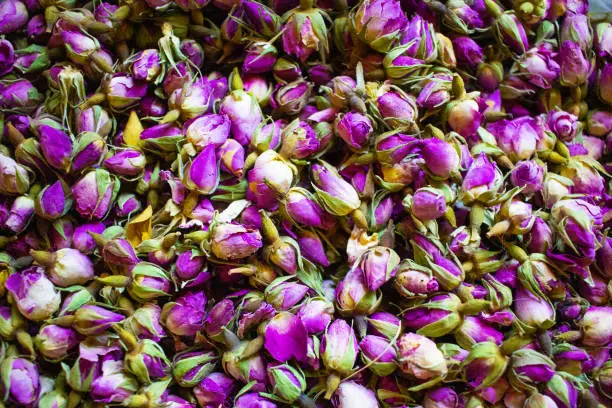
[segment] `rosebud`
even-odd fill
[[[343,381],[338,387],[334,394],[332,401],[334,408],[349,408],[357,406],[361,408],[379,408],[379,403],[373,391],[372,390],[352,381]]]
[[[224,260],[233,260],[243,258],[253,255],[257,250],[263,246],[261,234],[259,230],[238,224],[227,224],[223,223],[215,226],[212,231],[212,238],[211,249],[213,254],[218,258]]]
[[[491,342],[482,342],[474,345],[469,354],[462,363],[462,368],[465,372],[467,383],[473,388],[480,390],[487,388],[496,383],[504,373],[508,364],[508,357],[504,356],[496,344]]]
[[[228,117],[225,115],[211,113],[205,114],[187,123],[185,135],[186,140],[197,148],[202,149],[210,145],[214,145],[216,147],[220,147],[228,138],[230,131],[231,123]]]
[[[321,141],[318,136],[316,131],[307,122],[296,119],[283,128],[281,135],[282,141],[280,153],[281,156],[288,159],[295,159],[299,160],[307,158],[320,151],[321,145]]]
[[[555,373],[556,366],[551,359],[536,351],[525,348],[516,351],[511,355],[510,366],[510,381],[517,389],[527,389],[534,384],[545,383],[552,379]]]
[[[282,86],[275,90],[270,100],[270,104],[275,111],[280,114],[292,115],[298,115],[304,108],[309,99],[312,86],[302,78]]]
[[[176,354],[172,364],[172,374],[177,383],[182,387],[192,388],[196,386],[210,374],[214,371],[218,357],[211,351],[188,351]]]
[[[200,382],[193,390],[195,396],[201,407],[216,407],[225,403],[234,387],[234,380],[222,373],[214,372],[209,375]]]
[[[245,146],[249,144],[253,135],[263,119],[261,109],[256,99],[250,94],[241,90],[234,90],[231,94],[224,98],[219,109],[219,113],[227,115],[231,122],[231,134],[239,143]]]
[[[338,136],[344,140],[349,146],[351,148],[359,150],[367,146],[369,136],[373,130],[371,123],[368,117],[356,112],[350,112],[338,117],[335,122],[335,131]]]
[[[259,208],[267,209],[271,210],[276,208],[278,204],[278,195],[283,195],[289,191],[294,179],[294,168],[277,153],[272,150],[268,150],[259,156],[256,160],[253,169],[249,172],[247,177],[249,185],[247,192],[247,198],[255,202]]]
[[[72,161],[71,172],[75,173],[98,164],[105,155],[106,155],[107,149],[106,143],[102,137],[96,133],[92,132],[84,132],[78,136],[72,152]]]
[[[172,334],[180,336],[194,336],[203,326],[205,315],[206,297],[203,291],[197,291],[192,293],[188,292],[177,298],[175,302],[169,302],[164,305],[160,320]]]
[[[171,123],[156,125],[142,131],[139,138],[144,142],[146,147],[158,150],[172,152],[176,152],[178,143],[185,138],[181,129]]]
[[[147,83],[135,80],[134,78],[126,74],[120,74],[115,74],[107,79],[103,84],[103,91],[105,94],[108,103],[112,111],[122,111],[136,104],[146,95],[147,87]]]
[[[28,80],[23,79],[13,81],[0,83],[0,107],[7,109],[33,110],[42,100],[41,96],[36,87],[34,87]],[[1,3],[6,5],[6,2]]]
[[[9,357],[4,359],[0,365],[0,376],[2,380],[2,391],[4,395],[4,400],[7,400],[18,406],[27,407],[34,406],[38,398],[40,387],[40,380],[38,368],[35,364],[23,358],[15,357]],[[2,14],[0,8],[0,17]]]
[[[159,321],[161,313],[161,308],[157,305],[151,303],[147,303],[134,311],[124,322],[124,327],[137,337],[140,339],[148,339],[158,342],[167,335],[166,334]]]
[[[56,290],[52,283],[39,268],[31,268],[23,272],[12,274],[6,281],[5,286],[7,291],[11,294],[12,298],[20,312],[29,320],[39,321],[49,319],[59,308],[61,300],[61,296]]]
[[[397,342],[398,350],[398,365],[400,370],[404,373],[420,380],[427,380],[438,376],[442,376],[446,374],[448,369],[442,352],[436,347],[436,343],[424,336],[412,333],[408,333],[401,336]]]
[[[461,322],[461,318],[459,311],[461,305],[461,301],[456,295],[449,293],[431,297],[425,304],[415,306],[407,310],[403,316],[404,325],[410,329],[416,329],[416,333],[431,337],[439,337],[453,332]]]
[[[35,202],[29,196],[20,196],[14,200],[6,219],[4,223],[4,227],[16,234],[23,232],[27,227],[34,216],[35,208]]]
[[[483,121],[484,117],[480,111],[478,103],[474,100],[470,99],[464,99],[451,102],[447,105],[445,113],[447,123],[450,127],[453,130],[465,137],[470,137],[475,134]]]
[[[583,333],[583,344],[596,347],[608,345],[612,340],[612,329],[609,324],[608,324],[612,316],[612,308],[605,306],[591,306],[585,313],[579,323]]]
[[[416,103],[416,99],[411,95],[401,92],[393,91],[391,92],[386,92],[379,96],[376,101],[377,107],[385,122],[394,128],[414,124],[418,117],[418,107]]]
[[[326,249],[322,239],[320,235],[314,232],[306,230],[300,233],[297,240],[300,250],[302,256],[313,263],[326,267],[330,265],[335,259],[335,254],[329,253]]]
[[[302,301],[309,289],[307,286],[295,282],[287,281],[287,277],[281,277],[276,279],[267,286],[265,290],[265,301],[278,310],[288,310],[297,304]]]
[[[7,0],[0,5],[0,33],[2,35],[14,32],[23,27],[28,21],[28,11],[23,2],[16,0]]]
[[[514,303],[513,307],[516,315],[521,321],[530,326],[536,328],[548,328],[554,323],[555,315],[554,310],[547,299],[544,299],[534,294],[520,285],[516,290],[514,298]]]
[[[597,81],[599,93],[598,93],[601,100],[608,105],[612,105],[612,96],[609,95],[612,91],[612,63],[606,63],[600,70],[597,79]]]
[[[284,209],[292,220],[304,226],[318,228],[325,230],[329,229],[335,222],[334,218],[322,208],[309,191],[300,187],[291,187],[285,196]]]
[[[217,153],[214,144],[209,144],[201,150],[195,158],[185,166],[184,172],[183,184],[189,189],[198,193],[208,195],[212,194],[218,187],[220,175],[219,168],[220,163],[217,159]]]
[[[346,314],[357,315],[368,315],[372,313],[380,303],[380,299],[375,291],[370,291],[366,285],[363,272],[360,266],[354,266],[337,285],[335,292],[335,297],[339,312]]]
[[[459,405],[459,397],[453,389],[449,387],[441,387],[427,393],[424,398],[423,405],[424,408],[457,408]]]
[[[500,171],[496,165],[490,161],[486,154],[483,151],[479,156],[475,158],[464,177],[462,186],[465,194],[469,201],[476,199],[484,198],[488,195],[495,192],[500,188],[502,181],[502,176]]]
[[[89,257],[83,254],[78,250],[70,248],[65,248],[52,253],[41,251],[30,251],[30,253],[37,263],[44,267],[48,276],[53,283],[58,286],[65,287],[84,284],[94,278],[94,272],[93,265]]]
[[[38,352],[46,359],[54,362],[63,360],[74,347],[79,344],[79,339],[77,333],[72,329],[54,325],[47,325],[41,329],[34,339],[34,343]]]
[[[145,49],[147,50],[140,51],[134,58],[131,69],[132,75],[136,80],[150,82],[156,79],[160,73],[162,68],[161,63],[161,59],[158,51],[154,49]]]
[[[401,31],[408,22],[399,2],[395,0],[373,0],[364,2],[355,10],[351,14],[351,27],[359,37],[363,41],[376,51],[384,53],[389,50],[398,37]]]
[[[310,298],[309,301],[301,306],[297,314],[298,317],[302,322],[305,328],[309,334],[316,334],[324,331],[332,320],[334,312],[334,307],[332,303],[323,298],[317,298]]]
[[[146,262],[140,262],[131,269],[131,279],[127,288],[128,292],[132,298],[140,302],[150,301],[162,296],[167,296],[170,291],[170,281],[166,271],[152,263]]]
[[[301,7],[293,10],[283,28],[282,35],[283,48],[286,53],[295,57],[303,63],[308,59],[313,52],[318,51],[323,59],[329,51],[329,46],[327,36],[327,29],[324,18],[320,10],[315,8],[303,8]]]
[[[361,357],[363,361],[374,374],[381,376],[391,375],[396,368],[395,358],[397,357],[395,349],[389,342],[388,340],[382,337],[371,335],[367,335],[360,341],[359,346],[361,353]]]
[[[326,368],[341,375],[347,375],[351,373],[355,364],[358,352],[358,346],[354,331],[343,319],[337,319],[329,325],[322,339],[321,346],[321,354],[322,360]]]
[[[371,291],[375,291],[392,278],[394,277],[401,259],[393,249],[379,246],[373,248],[366,250],[362,255],[359,265],[362,271],[367,288]]]
[[[138,390],[138,382],[132,377],[125,374],[121,371],[114,372],[111,370],[103,371],[101,375],[95,379],[92,383],[90,394],[91,397],[94,402],[109,404],[110,403],[116,403],[121,404],[123,403]]]
[[[458,345],[466,349],[470,349],[474,344],[484,342],[492,342],[501,345],[504,335],[482,319],[475,316],[465,316],[463,321],[454,333]]]
[[[105,218],[109,211],[120,187],[118,180],[107,171],[102,169],[97,169],[89,172],[73,185],[72,190],[72,194],[75,200],[75,205],[77,212],[86,218],[99,220]]]
[[[559,58],[559,63],[561,68],[560,75],[560,81],[563,86],[572,87],[580,86],[586,82],[591,67],[579,45],[572,41],[564,41],[560,47]]]
[[[461,65],[474,68],[483,61],[483,50],[474,40],[466,36],[460,36],[453,38],[452,42],[458,62]]]
[[[334,167],[325,162],[321,161],[311,165],[312,184],[323,207],[329,212],[335,215],[342,216],[349,214],[358,208],[361,204],[358,194],[352,186],[342,179]]]
[[[120,150],[113,155],[107,158],[104,162],[106,168],[117,175],[130,177],[138,175],[144,168],[146,164],[146,157],[140,152],[136,150],[129,149],[125,150]]]
[[[67,134],[60,129],[44,124],[37,127],[42,154],[43,154],[49,165],[59,170],[67,171],[70,166],[72,147],[72,140]]]
[[[113,324],[123,321],[125,317],[121,314],[113,312],[100,306],[92,305],[84,305],[75,312],[73,327],[77,332],[86,336],[99,335],[110,329]]]
[[[268,367],[268,378],[272,389],[272,393],[286,403],[289,404],[296,402],[302,395],[306,389],[306,381],[302,372],[286,364]]]
[[[543,393],[552,399],[558,408],[574,408],[578,407],[578,391],[571,382],[559,374],[555,374],[552,378],[546,385],[545,392]]]
[[[280,18],[273,10],[258,2],[249,0],[242,3],[247,20],[252,26],[256,32],[268,38],[272,37],[278,33],[280,29]]]
[[[254,407],[261,408],[277,408],[277,404],[268,399],[256,392],[249,393],[243,394],[239,397],[238,397],[234,403],[234,408],[250,408]]]

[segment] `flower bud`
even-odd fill
[[[283,128],[281,135],[282,140],[280,154],[282,157],[293,160],[298,160],[305,159],[319,152],[321,148],[321,141],[318,136],[316,131],[307,122],[296,119]]]
[[[241,90],[234,90],[231,94],[224,98],[221,104],[219,112],[226,115],[230,119],[231,125],[231,134],[241,145],[248,145],[254,133],[261,123],[263,119],[261,109],[258,102],[252,95]]]
[[[380,303],[380,299],[375,291],[370,291],[366,285],[363,272],[360,266],[354,266],[338,284],[335,291],[335,297],[339,312],[352,315],[368,315],[372,313]]]
[[[29,224],[34,215],[35,209],[35,202],[29,196],[21,196],[16,198],[12,205],[4,223],[4,227],[16,234],[23,232]]]
[[[474,345],[466,359],[462,362],[462,367],[465,371],[467,383],[473,388],[478,389],[482,389],[487,388],[496,383],[504,373],[508,364],[508,358],[503,355],[497,345],[491,342],[482,342]]]
[[[31,256],[41,265],[46,268],[46,272],[52,282],[56,285],[61,287],[65,287],[84,284],[94,278],[94,272],[93,265],[89,257],[83,254],[78,250],[70,248],[63,248],[53,253],[49,253],[44,251],[30,251]]]
[[[297,8],[290,14],[288,19],[283,28],[282,40],[283,48],[286,53],[295,57],[303,64],[316,50],[323,58],[329,51],[329,46],[327,36],[327,29],[324,18],[319,10],[311,7],[310,9]]]
[[[347,375],[351,373],[355,364],[358,352],[358,346],[354,331],[343,319],[337,319],[329,325],[322,339],[321,348],[321,357],[326,368],[341,375]]]
[[[326,230],[330,228],[334,223],[333,217],[324,210],[314,198],[310,192],[305,189],[298,187],[292,187],[287,193],[285,197],[285,204],[284,209],[292,220],[307,227],[311,227],[320,228]]]
[[[225,115],[211,113],[205,114],[189,122],[186,126],[185,136],[188,142],[192,144],[199,149],[203,149],[210,145],[214,145],[216,147],[220,147],[228,138],[230,131],[231,123],[228,117]]]
[[[363,253],[359,264],[362,271],[367,288],[372,291],[375,291],[394,276],[400,263],[400,259],[396,252],[392,249],[380,246],[378,246],[367,250]]]
[[[306,390],[306,381],[302,372],[286,364],[268,367],[268,378],[272,389],[272,393],[286,403],[289,404],[293,403],[299,399]]]
[[[580,86],[586,82],[591,67],[579,45],[572,41],[566,41],[561,44],[559,55],[559,63],[561,68],[560,77],[560,81],[563,86],[572,87]]]
[[[398,365],[400,370],[404,373],[420,380],[427,380],[439,376],[444,376],[447,372],[447,366],[442,353],[436,346],[436,343],[424,336],[412,333],[408,333],[401,336],[397,342],[398,350]]]
[[[217,154],[215,146],[211,144],[205,147],[191,162],[185,166],[183,184],[191,190],[195,190],[201,194],[210,195],[216,190],[219,183],[219,167],[220,163],[217,159]]]
[[[71,155],[72,151],[72,140],[65,132],[52,126],[46,125],[39,125],[37,129],[42,152],[49,165],[59,170],[67,171],[70,166]]]
[[[353,187],[341,178],[336,169],[327,163],[321,161],[311,165],[312,184],[323,207],[329,212],[335,215],[342,216],[349,214],[360,206],[361,202],[357,193]]]
[[[144,169],[146,162],[146,158],[140,151],[128,149],[119,151],[105,160],[103,165],[112,172],[118,175],[131,177],[139,174]]]
[[[510,381],[517,389],[529,389],[529,386],[540,383],[545,383],[551,380],[555,373],[555,365],[553,361],[542,354],[530,349],[524,348],[516,351],[511,355],[510,366]]]
[[[6,0],[0,7],[0,33],[2,35],[14,32],[23,27],[28,21],[28,11],[23,2],[16,0]]]
[[[389,375],[395,371],[396,365],[395,361],[396,357],[396,352],[394,347],[390,344],[388,340],[382,337],[371,335],[367,335],[360,341],[359,346],[361,353],[361,358],[371,371],[377,375],[384,376]]]
[[[423,405],[424,408],[457,408],[459,405],[459,397],[453,389],[449,387],[441,387],[427,393],[424,398]]]
[[[612,340],[612,329],[608,323],[612,314],[612,308],[605,306],[591,306],[585,313],[579,323],[583,333],[583,344],[596,347],[608,345]]]
[[[105,93],[107,101],[112,111],[122,111],[136,104],[146,95],[147,87],[146,82],[138,81],[126,74],[121,73],[119,74],[115,74],[107,79],[103,84],[103,92]]]
[[[456,329],[461,322],[461,317],[459,313],[461,302],[456,295],[450,293],[434,296],[425,303],[421,305],[414,306],[406,311],[403,316],[405,326],[410,329],[416,329],[417,333],[431,337],[439,337],[450,333]]]
[[[362,3],[351,15],[351,27],[359,37],[363,41],[376,51],[381,52],[387,52],[400,34],[400,30],[407,24],[407,19],[398,1],[394,0],[375,0]]]
[[[47,325],[41,329],[34,339],[34,343],[38,352],[46,359],[54,362],[63,360],[74,347],[80,343],[76,332],[72,329],[54,325]]]
[[[279,407],[275,403],[256,392],[253,392],[244,394],[237,398],[233,406],[236,408],[249,408],[253,407],[264,408],[275,408]]]
[[[551,380],[546,385],[544,392],[544,394],[552,399],[558,408],[574,408],[578,406],[578,391],[571,382],[559,374],[555,374]]]
[[[72,190],[72,194],[75,200],[75,205],[77,212],[86,218],[99,220],[105,218],[109,211],[115,198],[120,186],[118,180],[108,172],[102,169],[97,169],[89,172],[73,185]]]
[[[0,107],[7,109],[11,109],[16,108],[22,110],[31,110],[38,106],[42,100],[41,96],[36,87],[34,87],[29,81],[25,80],[17,80],[0,84]],[[1,3],[6,5],[6,2]]]
[[[161,309],[157,304],[147,303],[135,310],[124,322],[124,327],[138,338],[141,339],[149,339],[158,342],[162,339],[160,338],[167,336],[159,321],[161,313]]]
[[[361,408],[375,408],[379,407],[379,403],[373,391],[372,390],[352,381],[343,381],[338,387],[334,394],[332,401],[334,408],[348,408],[358,406]]]
[[[108,370],[109,372],[104,372],[92,382],[90,394],[91,397],[94,402],[109,404],[110,403],[115,403],[122,404],[138,390],[138,382],[133,377],[129,376],[121,371],[115,372]]]
[[[38,368],[35,364],[23,358],[15,357],[9,357],[4,359],[0,365],[0,376],[2,380],[2,391],[5,399],[18,406],[26,407],[34,405],[37,401],[40,387],[40,380]]]
[[[29,320],[39,321],[49,319],[59,308],[61,300],[61,296],[56,290],[52,283],[44,274],[41,269],[35,268],[31,268],[21,273],[13,273],[6,281],[5,286],[7,291],[11,294],[12,298],[20,312]]]
[[[349,112],[337,118],[335,124],[335,133],[348,144],[350,148],[359,150],[363,148],[367,145],[368,139],[373,129],[370,121],[368,117],[359,113],[353,112]]]
[[[307,302],[302,305],[297,314],[298,317],[302,322],[305,328],[309,334],[316,334],[324,331],[332,320],[334,312],[334,307],[332,303],[323,298],[312,298]]]
[[[524,408],[557,408],[558,406],[553,399],[548,396],[538,393],[534,393],[525,400],[524,404]]]
[[[276,89],[273,93],[270,103],[275,112],[292,116],[297,115],[303,110],[310,96],[311,89],[311,85],[303,79],[299,79],[295,81],[282,86]]]
[[[261,234],[259,230],[238,224],[229,224],[223,223],[215,226],[212,231],[211,252],[218,258],[222,260],[234,260],[248,257],[254,254],[257,250],[263,246]]]
[[[214,371],[218,358],[213,352],[201,350],[202,351],[187,351],[176,355],[172,364],[172,370],[174,378],[178,384],[182,387],[192,388],[196,386],[210,374]]]
[[[164,305],[160,321],[168,330],[171,333],[178,336],[194,336],[203,326],[205,315],[206,297],[203,291],[197,291],[195,292],[188,292],[177,298],[175,302],[169,302]]]
[[[85,336],[100,335],[110,329],[113,324],[118,323],[124,320],[124,316],[118,313],[113,312],[100,306],[92,305],[84,305],[75,312],[73,327],[76,331]]]
[[[411,95],[393,91],[383,93],[383,94],[378,97],[376,103],[379,111],[386,123],[393,127],[392,128],[410,125],[416,122],[418,115],[418,107],[416,103],[416,99]]]
[[[309,289],[307,286],[295,282],[287,281],[287,277],[281,277],[276,279],[266,287],[265,294],[265,301],[278,310],[288,310],[297,304],[302,301]]]
[[[242,3],[247,21],[252,25],[256,32],[268,38],[274,36],[279,32],[281,19],[273,10],[258,2],[249,0]]]
[[[215,407],[224,404],[228,398],[234,387],[234,381],[223,373],[214,372],[210,374],[199,383],[193,390],[195,396],[201,407]]]
[[[132,65],[132,76],[137,80],[151,82],[157,78],[160,73],[162,68],[159,52],[154,49],[146,49],[139,52],[134,58]]]
[[[133,299],[142,302],[150,301],[162,296],[167,296],[170,291],[170,280],[165,271],[153,263],[145,262],[140,262],[133,267],[131,271],[132,278],[127,288],[128,292]]]

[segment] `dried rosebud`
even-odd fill
[[[110,117],[107,111],[100,106],[98,105],[80,111],[77,120],[77,129],[79,133],[88,132],[92,132],[96,133],[103,138],[109,136],[114,127],[114,122]]]
[[[312,184],[323,207],[329,212],[335,215],[342,216],[346,215],[357,209],[361,205],[361,201],[354,188],[340,177],[336,169],[332,166],[325,162],[321,161],[311,165]]]
[[[220,178],[220,163],[217,159],[217,152],[214,144],[209,144],[201,150],[195,158],[191,162],[187,163],[183,172],[184,173],[183,184],[189,189],[197,192],[201,194],[210,195],[217,189]]]
[[[28,81],[24,79],[17,80],[0,83],[0,107],[7,109],[31,110],[40,104],[42,98],[36,87],[35,87]],[[6,5],[6,2],[1,3]]]
[[[343,319],[338,319],[333,322],[328,327],[322,339],[321,346],[321,358],[326,368],[341,375],[349,374],[353,369],[358,353],[358,346],[354,331]]]
[[[416,100],[412,95],[401,92],[393,91],[383,93],[377,99],[376,103],[379,111],[386,123],[387,123],[394,128],[396,127],[407,126],[415,123],[418,117],[418,107],[416,103]]]
[[[34,343],[38,352],[46,359],[54,362],[63,360],[74,347],[79,344],[79,339],[77,333],[72,329],[54,325],[48,325],[41,328],[41,329],[34,339]]]
[[[508,357],[504,356],[497,345],[492,342],[482,342],[474,345],[469,354],[462,363],[462,368],[465,370],[467,383],[473,388],[478,389],[484,389],[496,383],[504,373],[508,364]]]
[[[459,311],[461,304],[461,300],[455,295],[451,293],[447,294],[435,295],[424,304],[415,306],[407,310],[403,316],[405,326],[410,329],[416,329],[417,333],[431,337],[439,337],[450,333],[456,329],[461,322],[461,318]]]
[[[146,262],[140,262],[131,269],[131,279],[126,289],[132,298],[142,303],[153,300],[159,297],[169,295],[171,282],[166,271],[152,263]]]
[[[580,323],[583,334],[583,343],[588,346],[605,346],[612,342],[612,331],[607,323],[612,315],[612,308],[604,306],[591,306],[584,314]]]
[[[315,334],[323,332],[327,327],[333,318],[334,308],[332,303],[323,298],[311,298],[309,301],[301,306],[297,314],[298,317],[301,321],[309,334]]]
[[[0,376],[2,380],[2,391],[4,395],[4,399],[9,401],[18,406],[27,407],[33,406],[37,401],[40,388],[40,378],[37,365],[23,358],[15,357],[8,357],[1,362],[0,369]],[[25,13],[25,8],[21,2],[12,2],[21,4]]]
[[[105,167],[112,172],[118,175],[132,177],[137,175],[142,172],[146,164],[146,157],[139,151],[133,149],[119,150],[113,155],[104,160]]]
[[[369,369],[377,375],[384,376],[392,374],[396,367],[395,361],[397,356],[396,350],[386,338],[373,335],[367,335],[360,341],[359,346],[361,353],[361,357],[364,363],[368,365]]]
[[[452,39],[453,48],[454,48],[458,63],[464,66],[475,68],[483,61],[483,51],[479,44],[469,37],[465,36],[460,36]]]
[[[352,381],[343,381],[338,387],[333,396],[332,403],[335,408],[348,408],[358,406],[362,408],[379,408],[379,403],[374,392],[370,389],[365,387],[362,385]]]
[[[35,201],[27,196],[20,196],[14,200],[4,222],[4,227],[16,234],[18,234],[24,231],[30,223],[34,215],[35,209]]]
[[[369,290],[366,284],[364,274],[360,266],[354,266],[337,285],[335,292],[335,296],[338,307],[338,311],[344,314],[351,315],[369,315],[374,311],[380,302],[376,292]]]
[[[110,329],[113,324],[123,321],[125,317],[121,314],[113,312],[103,307],[94,305],[85,305],[75,311],[73,327],[77,332],[86,336],[99,335]]]
[[[423,405],[424,408],[457,408],[459,405],[459,397],[453,389],[449,387],[441,387],[434,390],[427,392],[424,398]]]
[[[160,56],[158,51],[154,49],[145,49],[147,50],[140,51],[134,58],[131,69],[132,75],[136,80],[150,82],[156,79],[162,69]]]
[[[146,82],[138,81],[126,74],[114,74],[103,83],[103,90],[111,110],[120,112],[138,103],[141,98],[145,96],[147,90],[147,86]]]
[[[372,133],[373,129],[370,119],[366,116],[356,112],[349,112],[341,116],[338,116],[334,124],[335,132],[339,137],[353,149],[360,150],[367,146],[369,137]]]
[[[89,172],[73,185],[72,190],[72,194],[75,200],[75,206],[78,213],[87,218],[99,220],[105,218],[109,211],[115,198],[120,186],[118,180],[107,171],[102,169],[97,169]]]
[[[241,90],[235,90],[222,100],[219,112],[228,116],[231,122],[231,134],[241,145],[248,145],[253,135],[263,119],[261,109],[256,99],[250,94]]]
[[[561,68],[560,75],[560,81],[563,86],[571,87],[580,86],[586,82],[591,66],[589,62],[578,44],[572,41],[564,41],[560,47],[559,58],[559,63]]]
[[[61,295],[57,292],[52,282],[47,279],[41,268],[31,268],[20,273],[13,273],[6,281],[5,286],[19,310],[27,319],[37,321],[45,320],[51,317],[59,308],[61,299]]]
[[[214,371],[218,358],[213,351],[197,350],[179,353],[174,357],[172,365],[172,374],[177,383],[182,387],[192,388],[196,386],[210,374]]]
[[[300,160],[305,159],[320,151],[321,145],[321,141],[312,126],[304,121],[296,119],[283,128],[281,132],[281,143],[280,155],[288,159],[295,159]]]
[[[92,263],[88,256],[75,249],[69,248],[64,248],[52,253],[41,251],[30,251],[30,254],[38,264],[44,267],[48,277],[54,284],[61,287],[65,287],[84,284],[94,278],[94,272]]]
[[[283,28],[282,40],[284,52],[297,58],[303,63],[310,57],[313,52],[318,51],[323,59],[329,51],[329,47],[327,35],[327,28],[322,14],[320,10],[311,7],[307,9],[301,7],[293,10]]]
[[[166,332],[160,323],[161,309],[158,305],[151,303],[147,303],[135,310],[124,322],[124,327],[134,335],[140,339],[149,339],[158,342],[164,337],[166,336]]]
[[[335,222],[332,216],[323,209],[308,190],[298,187],[291,187],[285,196],[284,209],[292,220],[304,226],[309,227],[320,228],[326,230],[330,228]]]
[[[555,374],[552,378],[546,385],[544,392],[544,394],[552,399],[558,408],[573,408],[578,406],[578,391],[575,387],[569,380],[558,374]]]
[[[265,73],[271,71],[277,60],[277,48],[268,42],[261,41],[257,41],[248,46],[246,50],[246,55],[242,67],[242,71],[246,74],[256,74]]]
[[[375,50],[383,53],[389,50],[400,34],[401,30],[408,22],[399,2],[395,0],[373,0],[364,2],[351,14],[351,27],[359,37],[363,41]]]
[[[435,342],[421,335],[412,333],[408,333],[401,336],[397,342],[398,350],[398,367],[404,373],[420,380],[427,380],[437,376],[444,376],[447,372],[447,367],[446,362],[442,353],[436,346]]]

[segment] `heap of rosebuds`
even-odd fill
[[[612,406],[612,30],[610,15],[589,15],[587,0],[270,0],[264,4],[254,0],[1,0],[0,13],[0,407],[63,408],[121,406],[133,408],[376,408],[604,408]]]

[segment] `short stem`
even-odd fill
[[[341,379],[337,374],[333,373],[328,376],[326,383],[326,388],[325,399],[331,399],[332,396],[338,387],[341,381]]]

